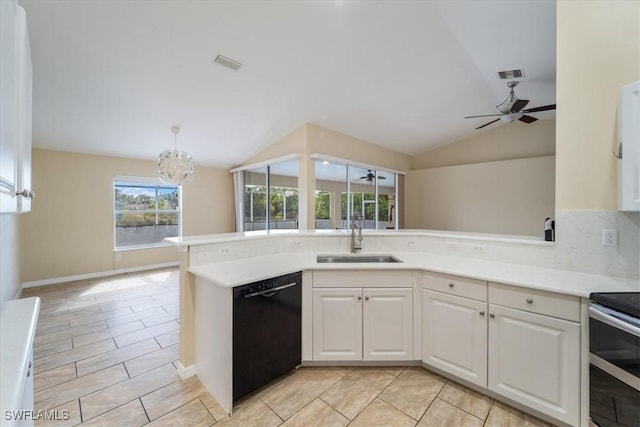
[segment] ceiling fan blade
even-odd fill
[[[552,104],[544,106],[536,107],[521,111],[524,113],[529,113],[545,111],[551,110],[555,110],[556,108],[556,104]]]
[[[464,117],[465,119],[470,118],[490,117],[492,117],[501,116],[505,114],[490,114],[488,115],[482,115],[468,116]]]
[[[381,180],[385,180],[386,178],[387,177],[378,175],[377,178],[377,179]]]
[[[522,110],[529,102],[529,100],[519,99],[514,102],[514,103],[511,108],[511,113],[516,113]]]
[[[489,125],[498,121],[500,121],[500,119],[496,119],[494,120],[489,122],[474,129],[477,130],[483,128]]]
[[[534,117],[526,115],[524,115],[520,117],[519,120],[525,123],[531,123],[537,121],[538,119]]]

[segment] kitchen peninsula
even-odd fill
[[[554,244],[532,238],[409,230],[398,231],[365,231],[361,256],[375,254],[393,255],[400,263],[317,263],[317,255],[349,253],[350,237],[347,231],[306,231],[238,233],[166,239],[181,252],[181,332],[179,374],[185,378],[196,374],[226,411],[232,411],[232,299],[234,287],[302,270],[302,364],[310,366],[332,364],[370,364],[420,365],[555,423],[583,426],[588,416],[586,380],[588,370],[587,321],[588,296],[590,292],[638,290],[638,280],[552,268],[557,250]],[[355,324],[336,329],[330,318],[353,319]],[[321,337],[334,336],[343,348],[338,351]],[[388,328],[377,327],[383,317]],[[538,381],[530,377],[534,371]],[[464,352],[465,360],[457,359]]]

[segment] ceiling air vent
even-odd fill
[[[222,55],[218,55],[215,59],[214,62],[236,71],[238,71],[242,65],[243,64],[239,62],[229,58]]]
[[[523,70],[519,69],[514,69],[512,70],[498,71],[498,75],[500,79],[508,79],[521,78],[525,77]]]

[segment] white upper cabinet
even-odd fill
[[[21,194],[17,196],[18,212],[27,212],[31,210],[32,190],[32,182],[31,157],[32,143],[31,139],[32,133],[32,68],[25,10],[21,6],[18,10],[18,65],[18,104],[17,131],[18,139],[17,162],[17,185],[16,192]]]
[[[16,184],[17,173],[16,168],[17,148],[17,127],[18,123],[17,112],[17,42],[18,8],[16,1],[0,1],[0,117],[0,213],[9,213],[17,211]]]
[[[618,173],[618,207],[620,211],[640,211],[640,80],[622,88],[618,116],[618,134],[620,143]]]
[[[16,213],[30,210],[31,188],[31,123],[32,73],[25,13],[23,8],[19,7],[16,1],[0,1],[0,9],[0,116],[0,213]]]

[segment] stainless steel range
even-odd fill
[[[640,292],[627,293],[593,293],[589,296],[592,302],[589,309],[590,385],[590,416],[592,423],[602,427],[615,426],[640,427]]]

